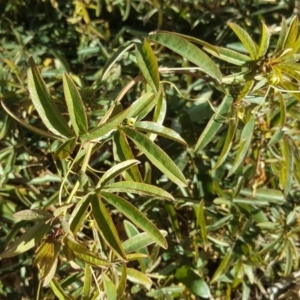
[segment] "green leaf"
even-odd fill
[[[228,129],[226,137],[222,150],[216,163],[214,167],[214,169],[216,169],[220,167],[226,159],[231,148],[231,147],[235,133],[239,123],[238,120],[240,119],[236,118],[232,118],[234,119],[230,119],[229,122]]]
[[[283,46],[286,49],[290,48],[294,50],[290,53],[292,54],[296,52],[294,48],[298,35],[298,18],[296,14],[292,19],[286,34]]]
[[[126,253],[136,252],[136,251],[155,243],[155,242],[148,233],[144,232],[142,233],[140,233],[128,239],[124,242],[123,243],[123,247]],[[167,235],[167,232],[163,231],[160,232],[165,236]]]
[[[148,121],[143,121],[139,122],[136,122],[134,125],[135,128],[141,131],[143,131],[156,134],[175,141],[184,145],[185,146],[187,146],[187,144],[179,134],[173,130],[169,128],[167,128],[154,122]]]
[[[128,181],[120,181],[118,182],[112,183],[108,185],[104,186],[102,190],[106,190],[108,192],[127,193],[131,193],[135,194],[144,195],[157,198],[161,198],[169,200],[174,201],[174,197],[171,194],[164,190],[156,186],[144,183]]]
[[[92,203],[92,212],[97,225],[99,231],[101,235],[117,256],[121,258],[122,260],[126,260],[126,255],[121,243],[118,233],[113,222],[109,213],[102,202],[100,198],[95,195],[93,195],[91,203]]]
[[[161,171],[171,180],[175,183],[180,186],[186,186],[187,184],[186,180],[184,176],[180,170],[167,154],[160,148],[149,139],[149,138],[135,130],[128,127],[123,127],[122,129],[126,135],[130,138],[141,152]]]
[[[227,176],[231,176],[238,168],[243,162],[250,146],[255,124],[255,118],[253,115],[246,124],[244,128],[243,129],[240,140],[240,145],[239,149],[232,166]]]
[[[76,300],[73,297],[65,293],[64,289],[61,286],[58,281],[54,278],[50,281],[50,283],[49,284],[52,290],[56,297],[60,300]]]
[[[125,171],[129,168],[140,163],[138,160],[133,159],[131,160],[127,160],[123,162],[121,162],[115,165],[105,172],[102,176],[98,182],[97,187],[97,188],[103,186],[108,182],[119,175]]]
[[[73,151],[76,145],[76,138],[71,138],[62,143],[55,151],[54,155],[54,159],[64,160],[65,159],[69,157]]]
[[[107,261],[103,259],[102,259],[84,247],[80,244],[76,242],[69,237],[66,242],[72,251],[73,251],[74,255],[84,262],[88,264],[96,267],[107,268],[111,266],[111,264]]]
[[[150,287],[152,284],[152,282],[150,278],[146,275],[135,269],[129,268],[127,268],[127,276],[128,280],[132,282],[132,283],[139,284],[143,285],[150,288]]]
[[[263,23],[262,24],[262,28],[261,39],[257,55],[259,59],[260,58],[263,58],[267,52],[267,51],[269,47],[270,37],[270,33],[267,26]]]
[[[130,41],[131,42],[126,43],[120,47],[118,49],[112,56],[108,59],[103,68],[101,79],[101,81],[106,79],[105,77],[116,62],[118,60],[123,56],[123,54],[135,45],[134,43]]]
[[[124,120],[127,116],[130,111],[130,107],[120,113],[103,124],[100,125],[89,132],[80,136],[81,141],[85,142],[87,141],[96,140],[102,137],[107,134],[111,131],[117,129],[118,125],[120,125]]]
[[[19,221],[24,220],[35,221],[39,221],[39,222],[48,220],[49,219],[54,216],[48,212],[44,210],[32,209],[27,209],[25,210],[19,211],[13,214],[13,217]]]
[[[29,58],[28,63],[29,67],[27,72],[28,82],[28,87],[31,99],[40,117],[47,128],[52,132],[57,135],[70,138],[73,134],[66,121],[61,114],[51,97],[46,85],[38,71],[33,59],[34,58]]]
[[[209,287],[205,281],[189,267],[184,265],[183,265],[176,270],[175,278],[180,282],[184,284],[194,295],[207,299],[208,299],[212,296],[211,295]]]
[[[258,48],[254,41],[251,38],[247,32],[239,26],[233,23],[229,22],[228,24],[238,37],[244,46],[247,50],[250,55],[251,59],[254,60],[258,58],[257,52],[258,54]]]
[[[162,45],[172,50],[193,63],[199,67],[207,74],[221,83],[222,79],[222,75],[219,69],[213,61],[202,51],[197,47],[184,38],[171,32],[158,32],[149,35],[149,39]]]
[[[209,48],[204,47],[204,50],[218,58],[230,63],[238,66],[242,66],[252,61],[252,60],[250,57],[235,51],[233,51],[233,50],[221,47],[216,47],[216,50]]]
[[[130,107],[131,107],[129,114],[128,113],[127,118],[135,118],[139,120],[143,118],[145,116],[152,110],[156,103],[157,99],[155,96],[155,94],[151,92],[146,92],[148,93],[145,93],[136,100],[133,103]]]
[[[206,223],[204,209],[204,200],[202,199],[198,208],[197,220],[197,224],[199,227],[201,231],[201,234],[204,245],[207,245],[208,241],[207,236]]]
[[[122,132],[118,131],[114,134],[113,141],[113,152],[115,161],[120,161],[133,160],[134,158],[133,154],[127,140],[125,134]],[[135,164],[130,169],[126,170],[124,176],[125,180],[138,182],[142,182],[142,178],[138,168]]]
[[[158,65],[156,57],[150,45],[146,39],[141,43],[143,44],[137,43],[136,44],[136,49],[135,53],[137,60],[138,65],[143,75],[143,76],[147,82],[156,93],[159,89],[160,79],[158,68]]]
[[[160,232],[146,216],[142,213],[134,206],[130,203],[124,199],[116,195],[107,192],[101,191],[101,195],[105,200],[116,208],[123,214],[128,218],[138,227],[149,234],[160,246],[166,249],[167,247],[167,243],[164,237]]]
[[[291,146],[289,140],[291,138],[286,135],[284,135],[284,137],[281,142],[281,146],[282,156],[283,159],[281,164],[280,183],[281,187],[284,191],[284,194],[286,198],[287,196],[290,191],[292,182],[294,166],[294,157]]]
[[[7,113],[9,115],[16,121],[23,126],[29,130],[41,136],[52,139],[62,139],[62,137],[61,136],[50,133],[35,127],[25,122],[13,114],[6,106],[3,101],[4,100],[0,100],[1,104],[3,108]]]
[[[89,264],[85,264],[84,270],[84,274],[83,278],[84,278],[83,282],[83,286],[81,294],[82,294],[82,300],[88,300],[90,299],[90,295],[92,286],[92,274],[91,267]]]
[[[287,26],[285,18],[283,16],[282,20],[280,28],[281,28],[278,40],[277,41],[275,52],[276,53],[277,53],[281,50],[285,48],[284,47],[285,40],[287,36]]]
[[[68,74],[64,73],[63,76],[63,85],[64,93],[72,126],[77,136],[86,133],[88,130],[87,119],[85,111],[85,108],[79,92],[71,77]]]
[[[215,271],[213,276],[210,282],[211,284],[215,282],[219,279],[221,275],[225,274],[227,270],[231,264],[231,262],[233,259],[233,252],[234,251],[230,250],[223,256],[223,258],[216,271]]]
[[[106,299],[109,300],[116,300],[117,298],[117,289],[115,285],[114,284],[104,272],[101,277],[102,277],[104,288],[104,290],[106,294]]]
[[[82,226],[85,218],[86,218],[86,212],[88,207],[90,203],[93,198],[92,194],[88,194],[87,196],[82,198],[76,205],[71,214],[69,221],[70,226],[70,230],[76,235],[76,234]]]
[[[181,228],[178,218],[178,214],[174,207],[173,203],[165,203],[165,208],[168,214],[169,218],[168,218],[170,223],[171,223],[174,233],[177,241],[179,244],[182,239]]]
[[[123,297],[126,286],[127,276],[127,268],[125,263],[122,263],[121,276],[119,279],[119,284],[117,288],[117,299],[121,299]]]
[[[225,116],[226,116],[231,106],[233,99],[230,95],[226,95],[216,111],[209,121],[207,125],[198,140],[195,146],[195,152],[199,152],[200,151],[211,141],[225,120]]]
[[[256,190],[255,197],[253,197],[253,190],[249,188],[242,188],[240,191],[240,195],[248,197],[253,199],[253,203],[257,203],[254,201],[258,200],[262,200],[275,204],[280,205],[286,202],[286,198],[285,198],[283,193],[279,190],[268,188],[269,189],[259,188]]]
[[[6,258],[15,256],[25,252],[34,247],[44,236],[48,231],[50,227],[50,224],[40,223],[39,223],[26,230],[26,232],[20,236],[17,240],[12,243],[1,253],[0,257],[2,258]]]

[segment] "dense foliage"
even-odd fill
[[[0,75],[0,190],[1,224],[0,299],[33,299],[197,299],[273,299],[283,292],[272,287],[275,283],[299,276],[299,191],[300,181],[299,124],[300,40],[297,1],[128,1],[93,0],[57,1],[7,0],[0,3],[2,68]],[[291,289],[285,297],[300,298]]]

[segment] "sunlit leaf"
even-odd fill
[[[260,57],[264,57],[264,56],[267,52],[269,46],[270,38],[270,33],[267,26],[263,23],[262,24],[262,29],[261,38],[257,55],[258,59]]]
[[[157,92],[159,88],[159,84],[160,79],[157,60],[151,47],[147,40],[148,39],[144,39],[142,43],[136,43],[136,49],[135,53],[137,60],[138,65],[145,79],[154,91]]]
[[[182,173],[176,165],[171,159],[162,149],[152,142],[149,138],[135,130],[125,126],[122,130],[134,143],[141,152],[160,170],[171,180],[175,183],[180,186],[186,186],[186,179]]]
[[[79,92],[71,77],[68,74],[64,73],[63,76],[63,85],[65,98],[67,105],[70,118],[73,129],[77,136],[86,133],[88,129],[86,113],[85,112],[85,108]]]
[[[116,208],[123,214],[133,222],[136,226],[140,228],[146,232],[163,248],[167,248],[167,243],[164,237],[153,223],[138,209],[130,203],[124,199],[116,195],[107,192],[101,191],[101,195],[105,200]]]
[[[52,132],[57,135],[65,137],[70,137],[74,136],[68,125],[66,121],[61,114],[51,97],[47,87],[44,81],[39,73],[34,61],[31,57],[28,61],[28,66],[29,66],[27,74],[28,78],[28,87],[31,99],[40,117],[47,128]]]
[[[258,48],[254,41],[252,40],[250,36],[246,31],[236,24],[229,22],[228,24],[238,37],[244,46],[247,50],[252,60],[254,60],[258,58],[257,54],[258,52]]]
[[[171,32],[158,32],[149,35],[149,39],[158,43],[168,48],[177,53],[198,66],[206,73],[213,78],[220,82],[222,81],[222,75],[219,69],[213,61],[202,51],[199,48],[192,44],[187,40],[178,35],[174,34]]]
[[[117,289],[115,285],[114,284],[105,273],[102,273],[102,277],[101,275],[103,282],[104,290],[106,294],[106,299],[109,300],[116,300],[117,296]]]
[[[156,186],[143,183],[127,181],[120,181],[118,182],[112,183],[107,185],[103,187],[103,190],[105,190],[109,192],[130,193],[148,196],[153,197],[161,198],[169,200],[174,200],[174,198],[171,194],[160,188]]]

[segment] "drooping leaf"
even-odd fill
[[[164,190],[158,187],[149,184],[136,182],[128,181],[120,181],[118,182],[112,183],[103,187],[103,190],[105,190],[109,192],[130,193],[142,195],[159,198],[165,199],[169,200],[174,201],[174,197],[171,194]]]
[[[92,206],[92,212],[97,225],[99,231],[101,235],[117,256],[119,256],[122,260],[126,260],[126,255],[121,243],[120,239],[114,224],[109,213],[102,202],[100,198],[97,197],[97,195],[93,195],[93,198],[91,202]]]
[[[147,39],[144,39],[142,43],[136,43],[136,49],[135,53],[137,60],[138,65],[143,75],[143,76],[147,82],[155,92],[157,92],[159,88],[160,77],[158,69],[158,65],[156,57]]]
[[[149,35],[149,39],[162,45],[170,49],[195,64],[199,67],[207,74],[218,81],[220,83],[222,80],[222,75],[219,69],[216,65],[204,52],[184,38],[171,32],[158,32]]]
[[[175,183],[180,186],[186,186],[186,180],[184,176],[175,163],[171,159],[162,149],[152,142],[149,138],[135,130],[131,128],[127,127],[123,127],[122,130],[134,143],[141,152],[161,171],[171,180]]]
[[[257,54],[258,52],[258,48],[254,41],[253,41],[248,33],[242,28],[236,24],[229,22],[228,24],[238,37],[244,46],[247,50],[252,60],[254,60],[258,58]]]
[[[207,125],[202,133],[199,138],[195,146],[195,152],[198,152],[202,150],[213,138],[225,120],[226,115],[228,112],[230,108],[231,104],[233,100],[232,96],[226,95],[216,111],[209,121]]]
[[[133,222],[136,226],[140,228],[146,232],[162,247],[166,249],[167,247],[167,243],[164,237],[157,228],[143,213],[130,203],[124,199],[116,195],[107,192],[101,191],[101,195],[105,200],[116,208],[123,214]]]
[[[73,129],[77,136],[78,136],[87,132],[88,130],[87,119],[85,111],[85,108],[79,92],[71,77],[68,74],[64,73],[63,76],[63,86],[65,98],[67,105],[70,118]]]
[[[28,81],[28,87],[31,99],[40,117],[45,125],[49,130],[55,134],[60,136],[69,138],[74,136],[66,121],[61,114],[51,97],[47,87],[44,81],[39,73],[34,61],[33,58],[29,58],[28,63],[29,68],[27,73]]]

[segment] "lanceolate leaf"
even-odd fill
[[[219,69],[216,65],[204,52],[184,38],[178,35],[174,34],[170,32],[157,32],[149,35],[149,39],[162,45],[172,50],[201,68],[202,70],[210,76],[215,79],[220,83],[222,80],[222,75]]]
[[[71,154],[73,151],[76,145],[76,138],[71,138],[62,143],[56,150],[54,154],[54,159],[58,159],[62,160],[68,158]]]
[[[126,170],[131,167],[140,163],[138,160],[133,159],[131,160],[127,160],[123,162],[121,162],[112,167],[107,171],[103,174],[99,181],[97,185],[97,187],[100,187],[104,185],[112,179],[119,175]]]
[[[159,83],[160,79],[157,60],[150,45],[147,40],[146,38],[142,43],[137,43],[136,46],[136,52],[135,52],[137,60],[138,65],[145,79],[154,91],[157,92],[159,88]]]
[[[221,166],[226,159],[229,152],[231,148],[232,142],[235,135],[236,130],[239,122],[238,123],[238,118],[234,119],[231,119],[229,122],[228,129],[225,141],[220,155],[219,154],[218,162],[217,160],[215,167],[214,165],[214,169],[216,169]]]
[[[233,100],[232,96],[226,95],[216,112],[211,118],[198,140],[195,147],[195,152],[200,151],[212,140],[214,136],[222,125],[225,120],[225,117],[230,108],[230,107]]]
[[[131,282],[139,284],[148,286],[152,285],[152,282],[150,278],[144,274],[137,270],[132,268],[127,268],[127,277]]]
[[[119,279],[119,284],[117,288],[117,299],[121,299],[123,297],[126,286],[127,274],[127,268],[125,263],[122,263],[122,268],[120,269],[121,271],[121,275]]]
[[[136,100],[135,100],[131,106],[131,108],[129,114],[128,113],[127,118],[132,118],[130,117],[137,118],[138,120],[140,119],[145,115],[144,113],[146,110],[148,114],[153,108],[156,102],[155,98],[155,94],[151,92],[146,92],[148,93],[145,93]],[[148,108],[149,106],[149,110]]]
[[[51,224],[39,223],[31,227],[31,228],[27,229],[25,233],[19,237],[16,241],[12,243],[1,253],[0,257],[2,258],[6,258],[15,256],[25,252],[32,248],[42,239],[49,229]]]
[[[71,137],[74,135],[68,125],[66,121],[61,114],[58,109],[51,97],[46,85],[38,71],[33,59],[31,57],[28,61],[29,68],[27,73],[28,79],[28,87],[30,94],[31,99],[40,117],[47,128],[52,132],[57,135],[65,137]]]
[[[231,168],[227,176],[231,176],[243,162],[246,155],[248,151],[251,141],[253,133],[255,122],[255,118],[253,115],[248,122],[246,124],[242,132],[240,140],[241,140],[239,149],[235,159]]]
[[[66,242],[67,242],[69,247],[73,251],[74,255],[86,263],[93,266],[97,267],[106,268],[110,266],[111,264],[107,261],[103,259],[102,259],[78,243],[70,238],[68,238]]]
[[[262,24],[262,28],[261,39],[258,51],[257,57],[259,58],[264,56],[267,52],[269,46],[270,38],[270,33],[267,26],[263,23]]]
[[[144,183],[128,181],[121,181],[113,183],[112,183],[103,187],[106,191],[111,192],[130,193],[134,193],[147,196],[161,198],[169,200],[174,200],[173,196],[164,190],[156,186]]]
[[[279,33],[279,38],[278,38],[276,47],[275,52],[276,53],[283,49],[284,49],[284,43],[287,36],[287,26],[285,18],[282,18],[280,34]]]
[[[101,78],[101,80],[105,79],[106,76],[115,63],[115,62],[121,58],[123,54],[135,45],[133,42],[129,42],[118,48],[118,50],[110,57],[106,63],[103,68],[103,72]]]
[[[135,128],[139,130],[151,133],[155,133],[156,134],[175,141],[184,145],[187,146],[187,144],[179,134],[173,130],[169,128],[167,128],[154,122],[148,121],[143,121],[139,122],[136,122],[134,125]]]
[[[126,135],[130,138],[141,152],[160,170],[171,180],[175,183],[180,186],[186,186],[186,179],[182,173],[170,157],[160,148],[149,139],[149,138],[135,130],[128,127],[121,128]]]
[[[294,48],[298,35],[298,26],[299,26],[298,22],[298,18],[296,15],[292,20],[289,26],[286,37],[285,36],[284,47],[286,49],[291,48],[294,50]],[[296,51],[292,51],[292,53],[295,53]]]
[[[120,161],[133,160],[134,158],[133,154],[127,140],[125,134],[122,132],[118,131],[114,134],[113,141],[113,152],[115,161]],[[126,170],[124,176],[125,179],[137,182],[142,182],[142,178],[138,168],[137,165],[133,165],[131,168]]]
[[[65,293],[64,289],[61,286],[58,281],[54,278],[53,278],[50,283],[49,283],[52,290],[56,297],[60,300],[73,300],[75,299],[71,296]]]
[[[3,101],[4,100],[0,100],[3,108],[11,117],[23,126],[29,130],[41,136],[52,139],[62,139],[62,137],[46,131],[42,130],[31,125],[25,122],[13,114],[6,106]]]
[[[220,47],[216,47],[216,50],[209,48],[204,47],[204,50],[208,52],[218,58],[233,64],[236,65],[240,66],[244,65],[248,62],[251,62],[252,60],[250,57],[235,51],[225,48]]]
[[[254,60],[258,58],[257,55],[258,50],[257,46],[246,31],[239,26],[233,23],[229,22],[228,24],[238,37],[240,39],[242,43],[249,53],[249,54],[253,61]]]
[[[100,198],[95,195],[93,195],[92,204],[92,212],[97,225],[99,231],[104,239],[108,244],[111,248],[121,259],[126,260],[126,255],[121,243],[120,239],[114,224],[109,213],[102,202]]]
[[[102,137],[108,133],[112,130],[116,130],[118,125],[126,118],[130,110],[130,107],[125,110],[121,112],[121,113],[110,119],[106,122],[107,123],[102,124],[89,132],[80,136],[80,138],[83,142],[98,139]]]
[[[88,130],[87,119],[85,111],[85,108],[79,92],[76,86],[71,78],[68,74],[64,73],[63,78],[63,83],[64,93],[72,126],[77,136],[86,133]]]
[[[102,277],[104,288],[106,295],[106,299],[109,300],[116,300],[117,298],[117,289],[115,285],[113,283],[105,273],[102,273]]]
[[[164,237],[160,232],[146,216],[140,212],[137,208],[128,202],[124,199],[116,195],[102,191],[101,190],[101,195],[105,200],[116,208],[138,227],[146,232],[162,247],[166,249],[167,247],[167,243]]]
[[[30,209],[26,209],[28,210],[24,210],[16,212],[13,216],[15,218],[19,221],[24,220],[37,221],[41,222],[49,219],[54,216],[50,213],[44,210]]]

